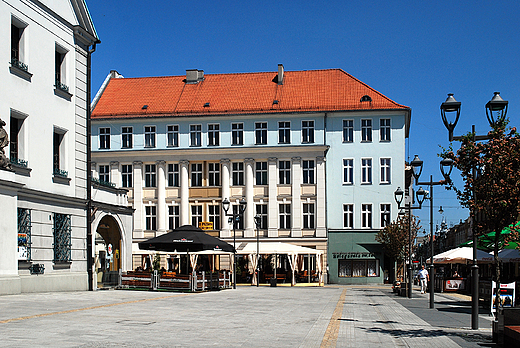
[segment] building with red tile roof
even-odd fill
[[[235,236],[238,243],[254,241],[257,235],[253,216],[260,216],[259,234],[262,243],[285,242],[328,251],[329,276],[332,281],[341,283],[382,282],[384,259],[381,247],[373,237],[384,223],[398,215],[393,193],[397,186],[404,186],[405,143],[410,125],[411,109],[392,100],[340,69],[301,71],[286,71],[280,64],[276,72],[206,74],[201,70],[187,70],[184,76],[125,78],[112,70],[92,103],[92,130],[93,174],[101,179],[129,189],[129,197],[134,209],[134,244],[182,225],[213,222],[213,233],[226,241],[233,241],[232,226],[225,216],[221,203],[227,197],[232,203],[245,198],[248,206]],[[134,268],[146,262],[148,256],[134,249]],[[330,235],[349,242],[330,244]]]

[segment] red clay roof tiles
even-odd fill
[[[254,114],[263,113],[358,110],[383,110],[408,109],[408,107],[398,104],[340,69],[330,69],[328,70],[296,71],[285,71],[283,85],[277,85],[277,72],[222,74],[206,74],[204,80],[193,84],[185,84],[185,76],[130,78],[117,78],[111,79],[91,114],[93,119],[126,117],[173,116],[197,116],[211,114]],[[359,102],[364,95],[371,96],[372,102]],[[149,107],[143,109],[144,104]],[[278,99],[278,104],[273,103]]]

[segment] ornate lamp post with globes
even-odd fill
[[[233,274],[233,289],[236,289],[236,268],[237,264],[236,255],[236,226],[243,218],[243,214],[246,209],[247,203],[244,198],[240,201],[238,211],[236,212],[232,211],[231,213],[228,213],[230,206],[230,201],[226,197],[222,202],[223,208],[225,212],[225,216],[231,217],[228,219],[233,225],[233,245],[234,249],[233,256],[234,261]]]
[[[408,263],[407,267],[408,287],[407,292],[408,298],[412,298],[412,285],[413,281],[412,268],[412,235],[411,231],[412,215],[412,209],[421,209],[422,204],[424,201],[426,193],[421,187],[417,190],[416,195],[419,206],[412,206],[412,202],[411,200],[405,203],[404,208],[401,204],[404,198],[404,193],[399,186],[398,188],[394,193],[394,197],[399,209],[405,208],[408,212],[408,223],[409,245]],[[412,172],[416,182],[420,176],[422,169],[422,162],[416,154],[414,159],[411,163],[412,168]],[[410,194],[411,198],[414,196]]]
[[[453,132],[459,120],[461,108],[461,103],[456,100],[450,92],[445,102],[440,105],[442,120],[449,133],[449,141],[458,140],[462,140],[463,136],[453,136]],[[475,225],[475,217],[472,213],[473,256],[472,275],[472,329],[478,329],[478,297],[479,275],[477,261],[477,239]],[[506,118],[508,103],[501,98],[499,92],[495,92],[491,100],[486,105],[486,114],[489,124],[492,128],[504,122]],[[488,135],[476,135],[475,125],[472,125],[472,142],[490,139]],[[472,178],[476,177],[478,168],[472,167]],[[455,114],[455,119],[452,121],[448,120],[447,114]],[[450,173],[443,172],[445,179],[449,179]],[[475,200],[475,191],[473,191],[473,200]],[[444,168],[441,165],[441,170]]]
[[[450,159],[443,159],[440,163],[441,172],[445,178],[445,180],[434,182],[431,174],[429,182],[420,182],[416,181],[417,185],[429,185],[429,192],[426,192],[426,198],[428,198],[430,202],[430,241],[431,253],[429,271],[429,275],[431,280],[430,285],[430,302],[429,307],[434,309],[434,275],[435,273],[433,260],[434,252],[433,235],[434,237],[433,224],[433,186],[446,184],[449,180],[449,176],[451,173],[453,165],[453,161]],[[418,159],[418,156],[415,157],[419,160],[411,162],[412,167],[416,166],[421,168],[418,168],[414,171],[422,172],[422,169],[423,162]]]

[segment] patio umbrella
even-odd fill
[[[452,249],[434,256],[433,260],[435,264],[436,263],[465,263],[473,259],[473,252],[472,248],[464,247],[457,247],[459,248]],[[493,261],[493,256],[481,250],[477,250],[477,261],[485,261],[489,262]],[[428,258],[427,262],[430,262]]]
[[[504,262],[520,262],[520,251],[516,249],[504,249],[499,252],[499,259]]]
[[[517,243],[513,242],[509,242],[505,241],[505,237],[510,234],[512,230],[520,229],[520,222],[506,226],[500,233],[499,242],[499,249],[516,249]],[[494,249],[495,237],[496,233],[493,231],[478,237],[477,244],[477,248],[488,252]],[[473,241],[471,240],[466,242],[459,245],[459,247],[472,247]]]
[[[170,252],[195,252],[207,250],[211,250],[217,252],[233,252],[234,250],[233,246],[215,237],[209,235],[199,228],[189,225],[184,225],[170,232],[148,240],[139,243],[139,248],[142,250],[150,250]]]

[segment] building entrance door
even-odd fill
[[[97,277],[97,287],[99,288],[114,287],[118,285],[119,270],[121,269],[121,235],[119,227],[113,217],[106,215],[100,222],[96,231],[95,246],[95,261]]]

